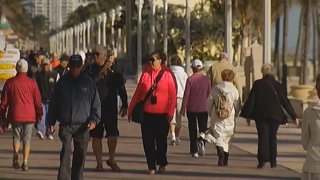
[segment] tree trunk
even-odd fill
[[[303,5],[304,9],[305,9],[303,17],[303,35],[302,44],[303,46],[302,51],[301,64],[300,83],[301,84],[305,84],[307,83],[308,73],[307,69],[308,61],[307,56],[308,52],[308,48],[309,42],[308,44],[309,36],[309,18],[310,1],[312,0],[306,0],[305,4],[304,2]]]
[[[283,5],[284,5],[283,10],[284,10],[283,23],[283,39],[282,44],[283,42],[282,51],[282,84],[283,84],[285,88],[285,92],[287,92],[287,45],[288,27],[288,0],[284,0]]]
[[[317,45],[317,17],[316,19],[317,14],[316,9],[312,8],[312,21],[313,27],[312,25],[313,29],[313,75],[314,81],[316,80],[317,72],[318,74],[317,69],[317,48],[318,50]]]
[[[301,8],[301,9],[299,21],[299,26],[298,35],[296,47],[295,52],[294,61],[293,66],[296,67],[297,67],[298,60],[299,56],[300,45],[301,41],[302,27],[303,24],[301,23],[304,21],[302,21],[304,13],[304,7]]]
[[[273,60],[274,58],[274,63],[276,66],[277,73],[279,80],[282,76],[281,71],[281,64],[279,60],[279,52],[280,36],[280,16],[277,16],[276,20],[275,29],[275,45],[274,56]]]

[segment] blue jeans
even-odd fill
[[[38,123],[37,124],[37,130],[40,131],[44,136],[46,132],[46,127],[47,119],[48,119],[47,117],[49,105],[47,104],[42,104],[43,114],[41,121]]]

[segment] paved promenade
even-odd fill
[[[168,146],[168,159],[169,163],[166,174],[162,175],[158,174],[151,176],[146,174],[147,167],[142,144],[140,128],[138,124],[130,123],[125,119],[119,119],[120,138],[118,139],[119,144],[117,150],[117,162],[124,172],[118,173],[112,172],[108,166],[104,163],[105,172],[94,172],[95,164],[95,159],[92,152],[91,143],[89,144],[88,153],[84,174],[85,180],[102,179],[185,179],[193,179],[202,180],[206,179],[229,180],[246,180],[255,179],[259,180],[266,179],[282,180],[300,179],[300,173],[305,154],[300,143],[300,129],[295,128],[291,125],[280,128],[278,138],[279,139],[278,146],[278,167],[274,169],[270,168],[269,164],[263,169],[256,169],[257,161],[256,157],[257,141],[257,137],[254,124],[248,127],[243,119],[238,118],[237,123],[236,134],[231,148],[228,167],[218,167],[216,151],[213,145],[207,143],[206,152],[206,156],[196,159],[192,158],[189,152],[189,145],[187,128],[185,118],[183,125],[181,143],[177,146]],[[12,158],[11,147],[12,142],[11,133],[0,135],[0,179],[16,179],[47,180],[56,179],[57,172],[59,164],[59,154],[61,145],[56,132],[54,141],[44,140],[39,140],[34,134],[32,144],[32,149],[29,161],[29,172],[11,169]],[[136,87],[133,82],[128,81],[127,86],[130,97]],[[104,140],[104,160],[107,160],[107,153],[106,140]],[[22,157],[20,155],[20,163]]]

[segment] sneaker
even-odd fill
[[[12,168],[16,169],[20,169],[21,168],[18,161],[16,160],[14,160],[12,166]]]
[[[49,140],[53,140],[54,138],[52,134],[48,134],[50,135],[47,135],[47,137]]]
[[[21,168],[23,172],[24,171],[28,171],[28,165],[23,163]]]
[[[176,142],[175,140],[176,144],[178,144],[180,143],[180,138],[178,137],[176,137]]]
[[[198,158],[199,157],[198,153],[193,153],[195,154],[192,154],[193,159],[194,158]]]
[[[172,146],[176,146],[177,144],[176,145],[176,141],[177,140],[171,139],[170,143],[168,144]]]
[[[205,154],[205,149],[204,142],[202,141],[198,141],[198,146],[199,154],[200,156],[204,156]]]
[[[44,137],[44,136],[42,132],[41,131],[37,131],[36,135],[40,138],[38,139],[42,139],[43,141]]]

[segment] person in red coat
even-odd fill
[[[28,170],[28,165],[27,165],[30,149],[30,145],[32,130],[34,123],[41,120],[42,114],[41,96],[38,88],[36,82],[27,76],[28,64],[26,60],[20,59],[16,64],[16,68],[17,74],[16,76],[7,80],[4,86],[1,96],[0,111],[0,115],[5,127],[11,122],[13,130],[13,168],[18,169],[22,168],[23,172]],[[18,160],[18,155],[20,147],[20,140],[22,140],[23,146],[23,162],[21,168]]]
[[[164,173],[166,165],[168,164],[167,159],[167,137],[169,129],[169,123],[173,118],[176,102],[177,97],[175,84],[173,77],[169,71],[161,65],[161,53],[157,51],[151,54],[150,63],[151,66],[146,66],[146,68],[142,74],[128,110],[128,117],[129,123],[131,119],[132,110],[135,105],[145,97],[148,91],[153,84],[158,74],[163,70],[163,74],[156,87],[156,88],[151,95],[147,100],[144,105],[144,120],[141,124],[141,128],[143,144],[148,166],[148,174],[155,174],[156,170],[156,165],[159,165],[159,173]]]

